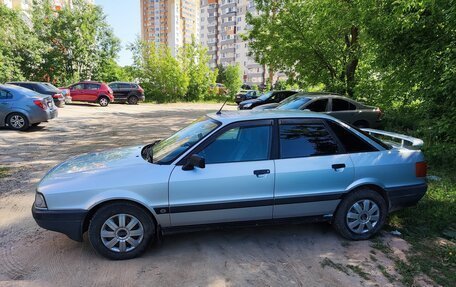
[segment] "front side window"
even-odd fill
[[[82,90],[84,89],[84,85],[82,83],[78,83],[80,84],[77,84],[71,87],[71,90]]]
[[[332,155],[338,153],[338,146],[335,140],[326,129],[323,123],[296,123],[291,124],[281,124],[280,129],[280,154],[282,159],[287,158],[294,158],[314,156]]]
[[[203,138],[219,126],[219,122],[209,118],[203,117],[166,139],[161,141],[153,146],[151,155],[153,159],[152,162],[162,164],[170,163],[187,150],[192,147]]]
[[[305,107],[303,108],[315,112],[325,112],[327,107],[328,99],[322,99],[312,102]]]
[[[219,136],[198,154],[202,157],[205,158],[206,164],[237,162],[252,161],[267,160],[269,159],[271,136],[271,126],[249,126],[245,127],[238,127],[230,129]]]

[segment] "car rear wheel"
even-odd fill
[[[108,100],[110,99],[104,96],[101,96],[98,101],[99,105],[103,107],[104,107],[108,106],[110,101]]]
[[[89,240],[93,248],[100,254],[110,259],[117,260],[122,260],[134,258],[143,254],[153,239],[155,234],[155,225],[152,219],[142,208],[130,203],[114,203],[101,207],[93,216],[89,225]]]
[[[129,96],[128,99],[128,104],[133,105],[139,104],[138,103],[139,100],[138,97],[133,95],[134,96]]]
[[[388,209],[384,198],[378,192],[368,189],[360,189],[349,194],[343,199],[338,208],[333,223],[336,230],[345,238],[353,240],[361,240],[368,239],[382,228],[386,220]]]
[[[29,122],[26,116],[20,113],[13,113],[9,115],[7,119],[7,123],[10,128],[16,130],[22,130],[20,131],[26,130],[30,127]]]

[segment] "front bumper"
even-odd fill
[[[419,184],[415,185],[389,188],[386,190],[390,203],[390,211],[398,210],[406,207],[415,206],[418,202],[425,194],[427,190],[427,183],[422,183],[424,184]]]
[[[87,214],[87,210],[57,210],[37,209],[34,205],[32,208],[32,214],[35,220],[39,226],[45,229],[62,233],[66,235],[70,238],[76,241],[83,241],[83,228],[84,220]]]

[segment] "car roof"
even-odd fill
[[[227,111],[222,110],[220,114],[212,113],[207,114],[207,116],[222,123],[223,124],[227,124],[235,122],[253,120],[271,119],[292,118],[314,118],[329,119],[333,119],[333,118],[325,114],[307,111],[295,110],[249,110]]]
[[[8,84],[13,84],[11,85],[18,84],[38,84],[42,85],[40,84],[45,84],[45,82],[41,82],[29,81],[12,81],[10,82],[5,83]]]
[[[295,98],[301,98],[305,97],[312,98],[341,98],[350,100],[350,99],[346,97],[336,93],[317,92],[300,92],[294,95]]]

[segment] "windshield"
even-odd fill
[[[268,92],[260,96],[258,99],[264,101],[268,99],[272,96],[273,92],[271,91],[269,92]]]
[[[170,163],[187,150],[193,146],[203,138],[218,127],[220,123],[207,117],[201,117],[190,125],[184,128],[168,138],[157,143],[152,148],[152,162],[162,164]]]
[[[284,110],[289,110],[298,109],[303,105],[311,100],[310,98],[306,97],[295,97],[293,96],[281,102],[279,106],[277,106],[277,109]]]

